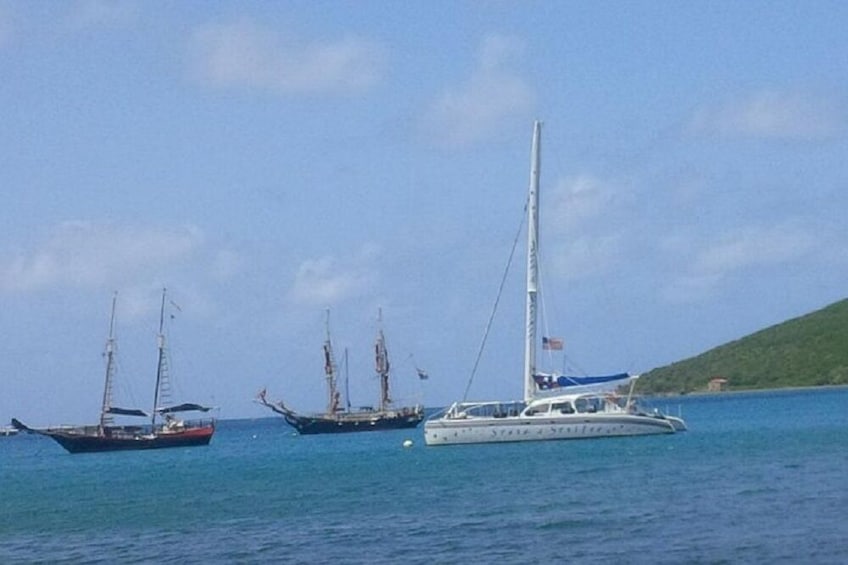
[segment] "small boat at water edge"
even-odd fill
[[[0,426],[0,437],[9,437],[14,436],[18,434],[19,430],[13,426]]]
[[[318,434],[375,431],[414,428],[424,419],[424,407],[418,404],[412,406],[394,407],[389,391],[390,367],[388,353],[382,328],[378,329],[375,345],[376,372],[380,383],[380,403],[377,409],[368,407],[352,410],[349,405],[349,398],[345,409],[341,405],[341,396],[337,386],[337,371],[329,327],[329,310],[326,323],[327,331],[323,348],[324,354],[324,366],[328,392],[328,403],[326,412],[322,414],[301,414],[289,408],[281,401],[274,402],[267,399],[267,392],[264,388],[258,395],[256,401],[283,417],[287,423],[293,427],[301,434]],[[382,322],[380,314],[377,322]]]
[[[115,369],[115,345],[114,328],[117,294],[113,297],[109,336],[106,347],[106,372],[100,421],[99,425],[32,428],[13,418],[11,424],[17,430],[46,436],[51,438],[71,453],[99,452],[129,450],[137,450],[208,445],[215,431],[215,419],[188,421],[177,419],[174,414],[190,411],[208,412],[212,408],[192,403],[171,405],[166,343],[164,332],[164,316],[166,289],[163,288],[158,339],[158,360],[153,409],[150,414],[135,408],[123,408],[112,406],[112,388]],[[116,425],[113,419],[115,415],[150,418],[149,424],[139,425]]]
[[[538,247],[539,239],[539,190],[541,123],[536,121],[533,130],[529,192],[527,202],[527,263],[524,358],[524,397],[522,401],[456,402],[427,420],[424,425],[426,445],[443,445],[571,439],[663,434],[671,434],[687,429],[681,418],[663,414],[657,411],[649,412],[638,407],[633,396],[633,388],[637,377],[626,373],[604,376],[573,377],[538,372],[536,364],[536,332],[539,285]],[[631,387],[624,399],[609,392],[609,388],[623,385],[629,381]],[[562,349],[562,341],[543,338],[542,349]]]

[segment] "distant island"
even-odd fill
[[[789,320],[720,346],[694,357],[652,370],[642,375],[638,388],[642,394],[685,394],[694,392],[751,390],[796,387],[806,387],[848,384],[848,298],[800,317]]]

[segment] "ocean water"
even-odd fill
[[[70,455],[50,439],[31,436],[0,438],[0,563],[458,563],[848,563],[848,388],[661,399],[654,404],[685,416],[691,431],[673,436],[426,448],[422,429],[329,436],[297,436],[279,419],[222,421],[210,447],[158,451]],[[411,448],[401,447],[405,438],[414,440]]]

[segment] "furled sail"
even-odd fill
[[[193,403],[184,403],[182,404],[166,407],[159,408],[155,411],[160,414],[166,414],[189,411],[196,411],[207,412],[213,409],[212,408]]]
[[[104,411],[109,414],[131,416],[149,417],[149,414],[139,409],[132,409],[116,407],[109,407]]]

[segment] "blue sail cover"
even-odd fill
[[[593,386],[613,384],[619,381],[627,381],[632,377],[627,373],[618,373],[618,374],[599,376],[567,376],[563,375],[559,376],[540,374],[534,375],[534,379],[537,385],[540,390],[549,390],[559,388],[591,387]]]

